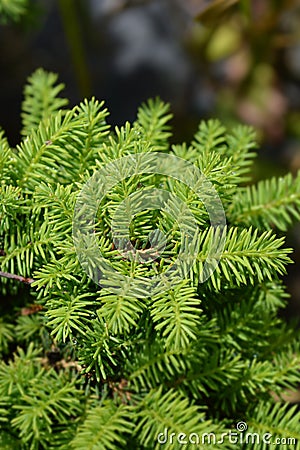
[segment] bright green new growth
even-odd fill
[[[216,120],[202,122],[190,146],[183,144],[170,146],[169,109],[159,100],[152,100],[140,108],[135,122],[112,130],[106,121],[108,113],[103,104],[92,98],[69,110],[61,110],[67,101],[58,97],[63,85],[56,85],[56,76],[39,70],[32,75],[26,88],[22,114],[24,138],[15,150],[10,147],[2,131],[0,141],[0,239],[1,289],[4,300],[0,328],[0,349],[4,360],[0,364],[0,449],[72,449],[76,450],[182,448],[224,449],[237,448],[226,436],[223,443],[217,443],[223,432],[236,431],[235,424],[241,420],[248,424],[248,432],[272,433],[272,443],[277,438],[293,438],[289,445],[277,444],[276,449],[299,448],[300,413],[285,403],[274,401],[274,393],[280,398],[287,389],[295,389],[299,383],[300,348],[297,333],[278,317],[278,309],[284,307],[287,295],[280,279],[290,261],[291,249],[285,248],[281,231],[300,215],[300,174],[294,180],[290,175],[248,187],[243,184],[250,176],[255,145],[253,131],[244,125],[228,131]],[[77,196],[85,182],[106,163],[131,154],[156,151],[167,152],[190,161],[212,182],[223,204],[227,220],[227,234],[219,265],[209,280],[204,283],[199,282],[209,247],[217,231],[211,227],[206,209],[198,197],[182,183],[164,176],[144,174],[126,179],[108,194],[98,210],[95,230],[101,251],[117,271],[131,277],[142,276],[149,277],[163,272],[176,260],[180,245],[180,233],[176,222],[163,211],[143,211],[136,216],[130,225],[130,237],[136,248],[146,249],[148,233],[157,227],[168,235],[168,243],[158,260],[142,263],[123,258],[112,244],[111,217],[117,206],[133,192],[159,186],[169,190],[187,204],[199,227],[196,262],[185,278],[164,292],[144,299],[128,296],[125,290],[114,294],[111,288],[118,283],[117,277],[102,288],[91,281],[78,261],[72,236],[73,213]],[[177,438],[180,433],[199,435],[199,444],[179,444]],[[156,438],[167,429],[169,437],[174,432],[173,444],[160,445]],[[200,437],[205,433],[216,433],[218,441],[202,444]],[[239,448],[264,449],[266,444],[243,444]]]

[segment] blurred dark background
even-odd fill
[[[64,94],[73,106],[85,97],[93,96],[105,101],[110,113],[109,122],[115,126],[134,119],[137,107],[150,97],[159,96],[170,103],[173,114],[174,141],[190,140],[200,120],[209,117],[218,117],[228,125],[240,121],[251,124],[256,128],[260,145],[259,155],[252,172],[255,180],[291,172],[296,173],[300,167],[300,0],[80,0],[24,0],[25,9],[18,19],[2,21],[0,29],[0,124],[5,130],[12,146],[20,141],[20,110],[24,85],[29,75],[38,67],[58,73],[59,80],[66,84]],[[300,224],[289,232],[288,244],[295,248],[293,259],[297,262],[290,269],[286,280],[292,299],[287,310],[289,316],[300,315]]]

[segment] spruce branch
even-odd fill
[[[250,419],[248,419],[249,431],[255,432],[260,434],[269,433],[272,435],[272,442],[276,442],[274,438],[287,439],[281,441],[286,443],[278,446],[281,449],[287,448],[297,450],[300,448],[300,435],[299,430],[300,414],[297,410],[297,405],[291,406],[287,404],[267,402],[260,402],[253,412]],[[258,450],[263,449],[263,445],[257,445]]]
[[[294,222],[300,220],[300,171],[294,179],[290,173],[283,177],[260,181],[257,185],[248,186],[239,193],[229,212],[232,222],[240,226],[254,226],[259,229],[265,229],[271,227],[275,227],[285,232],[290,225]]]
[[[155,449],[160,449],[161,445],[158,440],[159,436],[164,434],[166,429],[169,437],[173,432],[175,437],[183,433],[185,437],[189,437],[193,433],[201,437],[203,433],[214,433],[219,436],[227,430],[223,424],[214,424],[209,420],[205,420],[205,413],[200,407],[193,404],[189,404],[186,398],[175,391],[171,389],[166,393],[160,388],[151,390],[147,394],[136,407],[138,414],[138,422],[135,430],[135,434],[140,436],[140,440],[146,448],[151,445]],[[201,440],[194,446],[190,446],[204,450],[206,446]],[[174,440],[175,443],[168,441],[168,445],[173,444],[171,448],[180,448],[178,441]],[[222,446],[215,443],[210,443],[210,448],[215,449],[221,449]],[[188,440],[184,443],[190,445]]]
[[[284,241],[284,237],[278,238],[270,230],[259,234],[258,229],[240,229],[236,227],[229,228],[225,236],[226,230],[220,231],[211,227],[200,233],[195,241],[194,251],[197,252],[196,261],[190,270],[188,275],[186,269],[188,267],[183,260],[182,269],[184,274],[190,276],[195,286],[204,279],[206,279],[207,271],[211,271],[211,275],[208,281],[208,285],[214,290],[220,290],[223,283],[231,286],[265,281],[268,280],[272,281],[275,274],[284,274],[286,270],[285,266],[293,261],[288,256],[293,250],[286,248],[282,248]],[[225,237],[223,251],[211,251],[216,247],[216,243],[220,238],[220,233],[223,233]],[[218,258],[219,262],[214,271],[210,269]]]
[[[71,448],[75,450],[79,450],[114,449],[126,445],[126,436],[133,431],[134,425],[132,421],[132,414],[129,408],[124,405],[117,406],[111,401],[107,401],[101,406],[91,407],[83,424],[79,427],[77,435],[71,443]]]
[[[21,115],[22,119],[22,127],[21,134],[25,136],[30,134],[32,130],[36,130],[40,122],[57,112],[68,103],[68,100],[63,98],[59,98],[58,95],[64,88],[63,83],[57,84],[57,75],[53,73],[49,73],[40,68],[39,68],[30,76],[24,90],[24,100],[22,104],[22,111]]]

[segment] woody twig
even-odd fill
[[[27,284],[30,284],[34,282],[35,280],[31,278],[25,277],[18,275],[6,272],[4,272],[0,271],[0,277],[2,277],[19,281],[20,282]]]

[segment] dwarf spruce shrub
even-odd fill
[[[298,332],[277,316],[288,297],[281,279],[289,263],[291,251],[284,243],[284,233],[292,223],[300,219],[300,175],[293,179],[291,175],[250,184],[251,165],[255,156],[254,131],[245,125],[227,129],[217,120],[201,122],[191,144],[170,145],[169,107],[158,99],[142,105],[134,123],[112,129],[107,122],[108,110],[94,97],[66,110],[67,101],[59,96],[63,87],[55,75],[38,69],[27,81],[22,108],[22,142],[12,149],[2,131],[0,142],[0,260],[1,264],[0,379],[0,449],[52,449],[96,450],[109,449],[267,449],[299,449],[300,412],[285,401],[287,391],[296,389],[300,381],[300,349]],[[181,161],[174,173],[170,161]],[[92,221],[89,212],[94,206]]]

